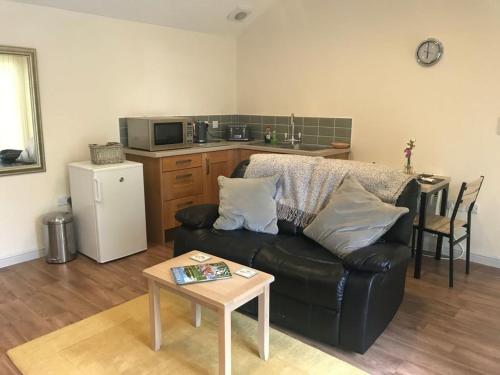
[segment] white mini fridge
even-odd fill
[[[77,237],[78,251],[102,263],[130,255],[145,250],[147,245],[144,194],[143,167],[141,163],[127,161],[123,163],[103,165],[95,165],[89,161],[69,163],[69,170],[71,198]]]

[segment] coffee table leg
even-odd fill
[[[231,311],[226,309],[220,309],[219,312],[219,374],[227,375],[231,374]]]
[[[154,280],[148,280],[149,292],[150,318],[150,324],[151,346],[154,351],[158,351],[160,349],[162,341],[162,330],[161,326],[160,305],[160,298],[159,287]]]
[[[191,306],[192,312],[193,325],[197,328],[200,327],[201,323],[201,305],[200,305],[196,303],[192,302]]]
[[[258,340],[259,354],[262,360],[268,360],[269,356],[269,284],[264,287],[263,293],[258,296]]]

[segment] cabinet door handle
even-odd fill
[[[209,175],[210,173],[210,162],[208,158],[206,160],[206,174]]]
[[[94,188],[94,198],[96,202],[101,202],[102,197],[101,196],[100,181],[95,177],[93,178]]]
[[[176,178],[177,180],[182,179],[188,178],[192,177],[192,173],[188,173],[190,174],[177,175]]]
[[[183,160],[178,160],[177,159],[176,164],[182,164],[189,163],[193,160],[191,159],[187,159]]]

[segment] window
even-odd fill
[[[0,53],[0,150],[7,149],[12,149],[23,150],[33,143],[33,116],[32,109],[30,81],[27,56],[10,54],[4,54]]]

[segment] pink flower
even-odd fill
[[[412,155],[412,151],[415,146],[415,141],[414,139],[410,139],[407,143],[407,147],[404,150],[405,157],[409,159]]]

